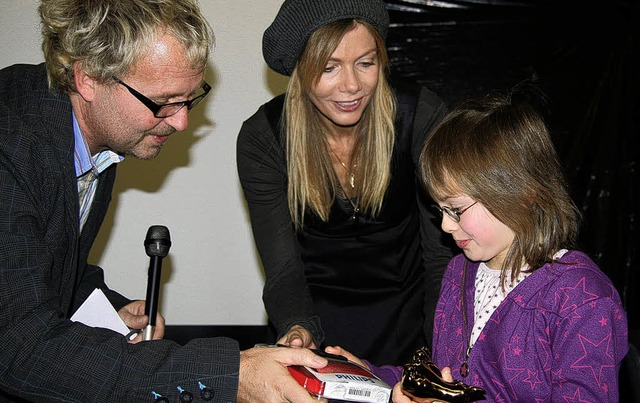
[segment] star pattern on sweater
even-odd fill
[[[558,371],[551,371],[552,384],[557,387],[562,389],[563,385],[563,384],[567,382],[566,378],[563,375],[563,369],[559,369]]]
[[[448,362],[452,369],[452,371],[456,370],[454,363],[462,363],[464,360],[463,354],[464,354],[466,350],[466,346],[462,344],[467,342],[461,341],[452,345],[447,345],[445,348],[447,362]]]
[[[508,396],[503,395],[503,391],[506,391],[506,388],[504,384],[495,379],[491,380],[497,391],[497,393],[495,396],[495,401],[498,402],[509,402],[513,400]]]
[[[577,388],[573,395],[569,395],[563,396],[563,398],[567,403],[572,402],[576,402],[581,403],[579,402],[588,403],[593,403],[588,400],[582,400],[580,392],[580,388]]]
[[[625,316],[623,313],[623,311],[618,308],[614,311],[614,318],[619,321],[621,320],[625,320]]]
[[[546,371],[550,368],[551,352],[551,344],[549,340],[544,338],[538,338],[538,342],[544,353],[545,354],[544,361],[541,362],[542,366]]]
[[[532,391],[533,390],[535,389],[537,385],[542,384],[542,382],[539,377],[538,372],[539,371],[535,371],[527,370],[527,377],[522,381],[525,383],[529,383]]]
[[[506,349],[503,348],[500,353],[497,361],[490,361],[491,365],[492,365],[496,368],[501,368],[501,372],[507,377],[509,384],[508,392],[511,397],[516,398],[513,386],[513,382],[527,369],[525,368],[517,368],[511,367],[509,363],[507,358]],[[492,382],[495,384],[499,383],[499,380],[492,378]]]
[[[586,290],[586,281],[583,276],[573,287],[564,287],[560,288],[561,295],[560,297],[562,301],[560,312],[572,311],[576,310],[578,306],[584,305],[597,299],[598,295],[591,293]]]
[[[578,337],[584,353],[582,356],[571,365],[571,369],[586,369],[590,370],[596,383],[601,387],[606,388],[607,386],[602,383],[602,373],[606,370],[613,370],[615,366],[613,364],[613,358],[611,355],[611,334],[609,334],[599,341],[593,341],[583,335],[579,334]],[[604,353],[608,359],[605,361],[610,364],[604,364],[602,360],[588,360],[592,356],[602,356],[603,347],[604,349]],[[593,362],[589,365],[582,365],[582,361],[585,360]],[[593,364],[593,363],[603,363],[601,365]]]

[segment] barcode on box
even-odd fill
[[[391,396],[392,387],[377,377],[367,369],[345,359],[329,359],[328,365],[319,369],[301,366],[292,366],[288,367],[290,374],[306,389],[315,396],[342,401],[366,403],[388,403]]]
[[[357,389],[350,388],[348,391],[348,394],[354,396],[366,397],[370,397],[371,395],[371,390]]]

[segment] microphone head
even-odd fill
[[[169,251],[171,245],[170,234],[167,227],[160,225],[155,225],[148,228],[144,243],[146,254],[150,257],[166,257]]]

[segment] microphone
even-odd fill
[[[158,298],[160,290],[160,285],[162,258],[166,257],[170,249],[171,243],[169,231],[167,227],[160,225],[155,225],[148,228],[144,244],[146,253],[150,258],[150,264],[148,272],[148,279],[145,308],[145,314],[149,319],[148,324],[143,331],[143,340],[151,340],[153,335],[156,319],[158,303]]]

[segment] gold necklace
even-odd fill
[[[346,165],[338,156],[330,145],[329,146],[330,150],[332,153],[336,158],[341,165],[345,170],[349,176],[349,183],[353,191],[354,188],[355,190],[355,176],[353,171],[349,169]],[[357,164],[353,164],[353,168],[356,168]]]
[[[329,149],[336,158],[340,164],[345,170],[349,176],[349,183],[351,187],[352,191],[355,190],[355,176],[353,171],[349,169],[346,165],[338,156],[330,145],[328,144]],[[354,197],[355,201],[347,195],[342,188],[342,185],[340,183],[340,187],[342,192],[353,208],[352,220],[356,221],[359,215],[360,210],[359,209],[359,201],[357,195]],[[357,164],[353,164],[353,168],[356,168]]]

